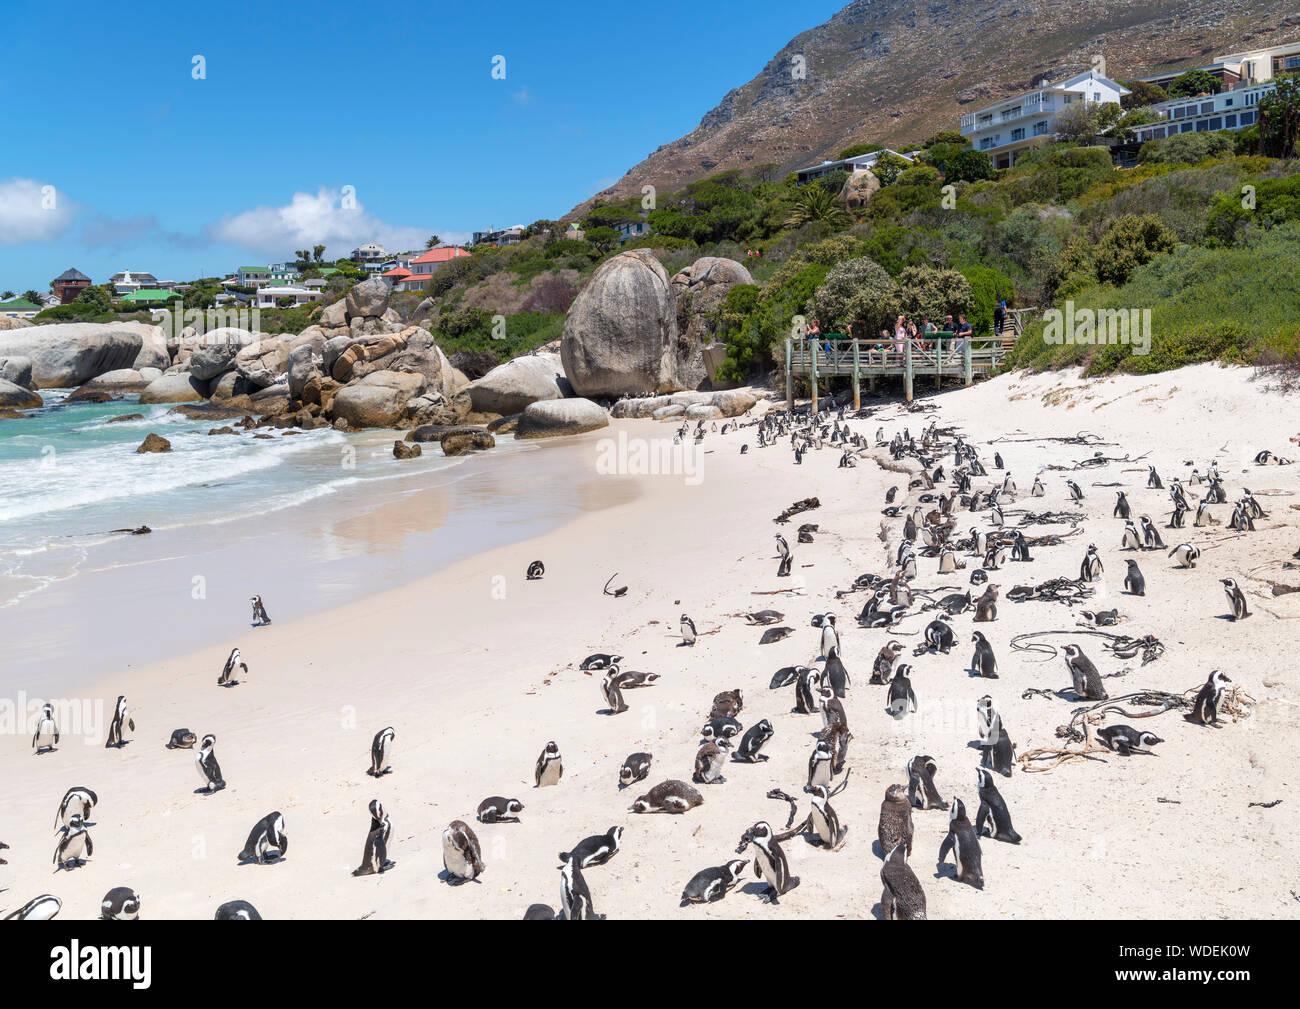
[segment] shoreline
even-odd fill
[[[911,618],[893,634],[855,626],[863,594],[835,598],[861,571],[887,571],[902,521],[880,515],[885,489],[901,477],[867,461],[839,470],[837,449],[810,453],[794,468],[787,443],[756,449],[752,430],[706,436],[703,479],[692,487],[681,477],[622,478],[638,488],[634,500],[585,513],[540,535],[475,554],[410,583],[299,619],[278,621],[184,655],[102,676],[86,696],[106,703],[125,692],[139,728],[121,752],[71,739],[55,753],[32,758],[25,738],[9,736],[0,763],[10,865],[0,871],[6,909],[48,890],[64,899],[64,918],[91,917],[110,886],[134,885],[148,918],[206,918],[224,900],[248,899],[268,918],[519,917],[533,901],[558,906],[557,852],[616,823],[625,827],[622,853],[586,874],[597,910],[613,917],[871,918],[880,900],[875,830],[882,794],[914,753],[936,758],[940,791],[976,810],[973,700],[991,692],[1020,751],[1049,746],[1075,704],[1021,694],[1068,684],[1063,663],[1011,650],[1013,635],[1075,624],[1062,605],[1005,601],[1007,586],[1076,572],[1084,544],[1096,541],[1107,563],[1094,608],[1118,606],[1128,618],[1119,631],[1159,636],[1167,655],[1114,681],[1113,695],[1141,688],[1183,691],[1220,665],[1256,700],[1250,718],[1213,730],[1160,715],[1158,757],[1088,761],[997,780],[1025,842],[1016,847],[984,839],[984,891],[959,884],[933,864],[948,814],[917,809],[914,865],[934,917],[1113,917],[1116,898],[1132,913],[1150,917],[1297,917],[1285,888],[1297,815],[1292,802],[1264,811],[1245,802],[1290,796],[1300,683],[1276,663],[1300,615],[1300,595],[1264,599],[1249,582],[1253,617],[1240,627],[1220,620],[1225,557],[1241,577],[1300,540],[1300,514],[1285,506],[1300,489],[1300,466],[1257,469],[1248,460],[1261,447],[1283,451],[1287,434],[1260,433],[1258,400],[1267,394],[1271,422],[1300,430],[1300,403],[1248,388],[1240,371],[1197,368],[1154,377],[1010,376],[924,399],[912,413],[891,402],[852,426],[859,433],[952,426],[1005,457],[1020,489],[1013,509],[1065,509],[1064,472],[1043,468],[1044,500],[1027,497],[1036,467],[1069,466],[1095,449],[1044,440],[1092,429],[1132,458],[1149,452],[1167,480],[1217,450],[1230,494],[1249,484],[1271,514],[1255,535],[1208,550],[1197,571],[1179,572],[1155,554],[1140,555],[1149,585],[1145,600],[1119,592],[1124,565],[1108,482],[1123,481],[1137,510],[1162,520],[1163,494],[1144,491],[1145,460],[1086,473],[1082,532],[1001,574],[1005,602],[988,631],[1003,669],[997,682],[964,674],[971,617],[958,617],[953,654],[912,658],[919,713],[899,723],[883,715],[884,690],[866,683],[875,651],[894,634],[911,648],[924,621]],[[774,785],[798,797],[819,717],[791,715],[789,691],[767,689],[775,668],[816,658],[812,613],[838,612],[852,687],[844,702],[853,731],[850,786],[834,803],[850,832],[845,850],[829,854],[795,838],[786,848],[802,884],[774,906],[760,904],[751,874],[720,904],[678,909],[677,894],[694,871],[731,859],[741,832],[759,818],[783,826],[788,807],[765,796]],[[777,729],[763,765],[727,764],[727,784],[700,786],[706,804],[680,817],[629,814],[630,799],[664,778],[689,779],[700,727],[716,692],[743,687],[745,725],[767,716]],[[94,857],[85,867],[49,878],[49,823],[59,796],[73,781],[98,790]],[[628,713],[604,715],[598,680],[575,667],[594,651],[623,653],[624,667],[660,673],[654,686],[627,692]],[[457,817],[473,826],[488,868],[479,883],[453,888],[440,883],[442,827]],[[234,857],[253,823],[272,809],[283,811],[293,848],[279,865],[236,867]],[[214,732],[227,790],[197,796],[192,752],[162,749],[172,729]],[[393,871],[355,880],[371,798],[380,798],[393,821]],[[566,771],[558,787],[533,789],[532,764],[548,738],[559,741]],[[522,799],[522,823],[480,825],[472,813],[488,794]],[[771,606],[794,634],[765,647],[738,614]],[[394,726],[393,774],[367,778],[371,736]],[[616,770],[637,749],[654,754],[649,780],[620,791]],[[239,645],[251,672],[228,691],[215,684],[229,644]],[[618,421],[603,436],[672,437],[672,425]],[[918,585],[962,589],[969,571],[936,578],[934,560],[921,558]],[[776,578],[775,532],[789,537],[797,557],[791,581]],[[822,505],[782,528],[772,520],[793,502],[814,495]],[[1214,887],[1202,885],[1206,853],[1233,850]],[[676,619],[688,611],[701,633],[694,648],[680,647]],[[1213,412],[1217,444],[1208,448],[1190,425]],[[601,585],[615,570],[627,596],[601,596]],[[802,522],[820,526],[810,546],[792,543]],[[1104,675],[1122,671],[1106,653],[1090,651]],[[545,561],[543,580],[524,581],[528,562]],[[1218,542],[1224,528],[1180,534]]]

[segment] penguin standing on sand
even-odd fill
[[[1045,489],[1040,478],[1036,474],[1031,489],[1031,497],[1041,497],[1045,496]]]
[[[1154,464],[1149,467],[1147,486],[1150,489],[1163,489],[1163,484]]]
[[[976,702],[977,726],[979,737],[979,746],[984,747],[994,746],[998,743],[1002,733],[1002,722],[999,714],[990,695],[984,695]]]
[[[979,766],[976,770],[978,792],[980,803],[975,824],[975,832],[977,836],[985,836],[985,824],[988,820],[989,834],[993,839],[1013,844],[1019,844],[1022,838],[1014,829],[1006,804],[986,768]]]
[[[483,873],[485,869],[478,840],[472,829],[462,820],[453,820],[443,832],[442,839],[444,867],[447,873],[448,881],[454,885],[474,880]]]
[[[768,719],[762,719],[745,732],[733,756],[734,761],[752,763],[769,760],[768,755],[761,753],[761,749],[774,734],[774,729]]]
[[[73,813],[65,827],[60,828],[62,836],[56,847],[53,860],[59,870],[80,867],[93,853],[93,843],[81,816]]]
[[[934,758],[928,755],[919,755],[912,758],[905,766],[908,779],[908,798],[911,805],[919,809],[949,809],[949,803],[943,799],[933,779],[937,773],[937,766]]]
[[[266,610],[260,595],[255,595],[250,598],[250,602],[252,607],[252,620],[253,626],[262,626],[271,624],[271,620]]]
[[[54,705],[48,702],[43,704],[41,714],[38,719],[32,741],[33,750],[38,754],[54,750],[61,736],[54,715]]]
[[[234,647],[224,665],[217,683],[222,686],[236,686],[240,681],[233,678],[235,671],[240,670],[246,676],[248,672],[248,666],[242,659],[239,647]]]
[[[1121,542],[1121,549],[1133,550],[1137,550],[1141,549],[1141,538],[1136,524],[1130,520],[1125,522],[1125,528]]]
[[[1231,608],[1231,618],[1234,622],[1249,617],[1246,600],[1243,592],[1236,581],[1230,578],[1220,579]]]
[[[353,876],[380,874],[393,867],[396,863],[387,857],[388,845],[391,835],[391,822],[381,802],[376,799],[369,802],[369,810],[371,820],[364,846],[361,864],[352,872]]]
[[[783,536],[776,534],[777,547],[780,558],[777,575],[780,577],[786,577],[790,575],[792,566],[793,558],[787,542]]]
[[[562,760],[558,745],[553,741],[549,741],[539,756],[535,768],[535,787],[551,786],[558,784],[563,772]]]
[[[1080,573],[1080,580],[1090,582],[1099,580],[1104,570],[1102,562],[1098,554],[1095,544],[1089,544],[1084,559],[1081,564]]]
[[[881,901],[882,916],[887,920],[925,920],[927,916],[925,895],[917,877],[906,861],[906,852],[901,844],[887,851],[880,875],[883,886]]]
[[[809,759],[807,784],[808,788],[817,785],[830,785],[833,774],[833,753],[831,745],[826,740],[818,740]]]
[[[1218,712],[1222,704],[1225,691],[1225,684],[1233,681],[1220,670],[1213,670],[1194,701],[1193,710],[1184,717],[1189,721],[1205,725],[1214,725],[1218,723]]]
[[[1156,526],[1150,516],[1142,515],[1140,521],[1144,549],[1164,549],[1165,545]]]
[[[838,652],[840,645],[834,615],[826,614],[823,618],[821,628],[821,657],[828,657]]]
[[[896,640],[892,640],[882,647],[875,660],[869,682],[873,684],[885,684],[889,682],[892,673],[893,663],[904,652],[904,645]]]
[[[589,889],[581,870],[573,859],[567,861],[561,871],[561,902],[566,920],[604,920],[606,915],[595,913]]]
[[[943,865],[949,852],[953,853],[957,879],[982,890],[984,886],[981,853],[977,835],[967,816],[963,801],[955,798],[952,803],[948,833],[941,845],[938,857],[938,865]]]
[[[372,758],[372,765],[368,772],[371,776],[380,777],[392,771],[389,761],[395,733],[394,728],[390,726],[382,729],[376,734],[372,742],[371,754]]]
[[[765,881],[769,889],[765,899],[772,904],[778,903],[780,897],[799,885],[799,877],[791,877],[787,857],[776,838],[771,826],[766,821],[760,821],[746,831],[737,850],[738,855],[751,843],[756,847],[754,862],[755,876]]]
[[[694,781],[706,784],[725,783],[726,779],[721,772],[726,760],[726,752],[724,748],[731,745],[723,738],[717,742],[707,741],[702,744],[697,751],[694,767]]]
[[[1084,499],[1084,493],[1075,481],[1066,479],[1066,483],[1070,494],[1071,500],[1077,503]]]
[[[203,737],[200,750],[196,757],[196,764],[200,777],[204,783],[203,790],[210,794],[225,788],[226,784],[222,777],[221,770],[215,756],[215,735],[209,734]]]
[[[1121,490],[1116,492],[1117,498],[1112,517],[1116,517],[1127,520],[1131,517],[1131,508],[1124,491]]]
[[[971,669],[980,676],[986,678],[998,678],[998,672],[997,661],[990,644],[981,632],[975,631],[972,636],[975,649],[971,662]]]
[[[1107,700],[1108,695],[1103,686],[1100,675],[1095,665],[1083,652],[1079,646],[1067,643],[1064,647],[1066,665],[1071,677],[1074,692],[1079,699],[1096,701]]]
[[[1124,579],[1124,588],[1132,595],[1145,596],[1145,581],[1135,559],[1127,559],[1127,572]]]
[[[878,838],[882,852],[887,852],[898,846],[903,847],[907,855],[911,853],[914,830],[911,810],[912,805],[908,798],[905,786],[895,783],[888,787],[881,805],[878,823]]]
[[[848,686],[851,686],[851,679],[846,668],[839,657],[838,645],[826,653],[826,660],[823,670],[823,679],[838,698],[844,698]]]
[[[917,699],[909,677],[911,666],[905,663],[898,666],[890,682],[886,710],[894,719],[901,719],[910,711],[914,713],[918,710]]]
[[[693,646],[697,639],[697,634],[695,625],[691,618],[685,613],[682,613],[680,619],[680,628],[683,645]]]
[[[629,708],[622,695],[622,675],[617,665],[613,665],[607,671],[601,682],[601,692],[608,706],[608,711],[610,715],[626,712]]]
[[[681,896],[681,906],[692,904],[718,902],[738,883],[749,860],[734,859],[722,866],[707,868],[695,874],[686,885]]]
[[[832,850],[838,850],[843,845],[848,828],[841,824],[837,813],[829,803],[831,793],[825,785],[818,785],[806,790],[811,794],[812,806],[809,818],[814,831],[818,836],[823,846]]]
[[[288,841],[284,829],[284,817],[278,810],[268,814],[256,823],[249,834],[244,847],[237,857],[240,864],[251,861],[261,864],[268,864],[283,859],[287,854]],[[274,859],[268,858],[268,853],[273,848],[278,853]]]
[[[114,714],[110,723],[108,737],[105,744],[105,748],[119,748],[127,742],[124,738],[124,727],[129,727],[130,731],[135,732],[135,724],[127,706],[124,695],[119,695],[116,702]]]

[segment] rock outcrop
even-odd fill
[[[196,402],[208,398],[209,384],[186,373],[179,374],[165,374],[149,384],[140,394],[139,403],[144,404],[177,403]]]
[[[583,433],[608,426],[609,419],[605,410],[597,404],[586,398],[539,401],[529,405],[522,413],[514,435],[518,439],[544,438]]]
[[[640,249],[622,253],[603,263],[574,301],[565,320],[560,354],[565,372],[577,396],[604,398],[675,391],[689,387],[689,376],[704,373],[696,349],[679,340],[674,299],[666,271],[649,251]]]
[[[155,453],[166,453],[172,450],[169,440],[160,436],[155,433],[149,433],[136,451],[137,454]]]
[[[40,395],[16,383],[0,378],[0,409],[20,410],[33,409],[43,405],[43,400]]]
[[[468,386],[474,412],[507,415],[521,412],[532,402],[564,398],[573,391],[564,373],[560,356],[555,354],[536,354],[513,359],[498,366]]]
[[[38,388],[74,388],[108,371],[148,366],[167,366],[168,359],[159,360],[154,350],[163,332],[157,327],[134,322],[120,323],[72,323],[28,327],[0,332],[0,357],[26,357],[32,361],[32,383]]]
[[[398,426],[407,416],[407,402],[417,396],[426,383],[422,376],[391,371],[379,371],[368,375],[356,382],[341,389],[335,394],[332,405],[332,412],[335,418],[343,418],[351,428],[379,427],[389,428]]]

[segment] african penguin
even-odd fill
[[[448,882],[457,885],[463,882],[476,880],[485,870],[479,842],[474,832],[464,821],[458,819],[452,821],[442,834],[443,860]]]
[[[978,836],[990,836],[994,839],[1018,845],[1023,838],[1014,830],[1009,812],[1004,800],[986,768],[979,766],[976,770],[978,792],[980,803],[975,824],[975,832]],[[988,820],[989,834],[985,835],[985,824]]]
[[[519,799],[510,799],[500,796],[490,796],[482,801],[477,808],[476,813],[477,818],[481,823],[520,822],[519,814],[525,807]]]
[[[262,864],[278,861],[287,855],[288,840],[284,830],[284,818],[278,810],[267,815],[257,822],[250,832],[243,848],[236,858],[241,864],[251,861]],[[267,853],[273,849],[278,853],[274,859],[269,859]]]
[[[571,851],[559,853],[559,859],[561,863],[575,860],[579,868],[583,869],[606,864],[619,852],[623,827],[613,825],[606,834],[589,836],[581,841]]]
[[[728,862],[724,865],[704,869],[696,873],[686,885],[681,896],[681,907],[694,903],[708,903],[720,901],[738,882],[748,864],[748,860],[735,859]]]
[[[883,886],[881,901],[882,916],[887,920],[925,920],[927,916],[925,896],[918,879],[906,861],[907,854],[901,844],[887,851],[880,875]]]
[[[371,749],[372,765],[367,773],[374,777],[380,777],[391,772],[392,768],[389,764],[389,758],[395,734],[394,728],[390,726],[382,729],[376,734],[373,740]]]
[[[963,801],[955,797],[951,807],[948,833],[940,847],[938,861],[940,865],[944,863],[949,852],[953,853],[957,879],[982,890],[984,886],[980,846],[976,833],[968,818]]]
[[[560,781],[563,771],[561,755],[557,744],[553,741],[549,741],[537,760],[535,768],[535,787],[540,787],[556,785]]]

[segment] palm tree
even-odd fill
[[[42,297],[40,293],[33,289],[29,289],[23,293],[23,299],[33,304],[39,305],[42,304]]]
[[[314,260],[318,263],[322,261],[323,255],[326,248],[325,244],[316,244],[313,247]]]
[[[819,185],[813,184],[804,187],[786,222],[786,227],[796,228],[813,221],[823,221],[837,229],[847,227],[850,222],[850,216],[839,206],[837,198]]]
[[[432,249],[441,244],[440,236],[434,234],[429,237],[426,242],[426,249]]]
[[[16,296],[14,291],[10,290],[6,290],[0,294],[0,299],[4,299],[6,300],[12,298]]]

